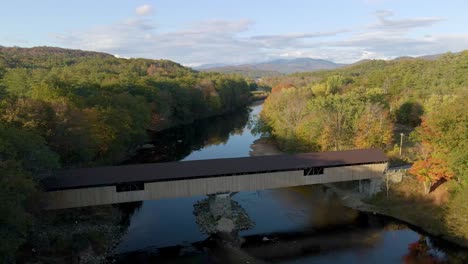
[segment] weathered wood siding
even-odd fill
[[[144,190],[139,191],[121,192],[116,192],[116,186],[97,187],[47,192],[47,209],[57,209],[128,202],[192,196],[229,192],[247,191],[305,185],[318,184],[366,179],[377,178],[382,177],[384,172],[387,167],[387,163],[381,163],[379,164],[372,164],[329,168],[325,168],[323,174],[317,175],[304,176],[304,170],[294,171],[265,173],[207,178],[160,182],[153,182],[145,183]]]

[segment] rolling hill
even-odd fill
[[[204,65],[194,68],[201,71],[229,73],[236,73],[248,77],[255,78],[285,74],[297,72],[310,72],[320,70],[335,69],[344,66],[344,64],[339,64],[329,61],[321,59],[303,58],[298,58],[294,59],[278,59],[266,62],[251,64],[246,64],[230,66],[212,67],[208,67]]]

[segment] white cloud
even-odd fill
[[[135,13],[140,16],[147,16],[153,13],[153,7],[150,5],[146,4],[141,6],[140,6],[135,9]]]
[[[123,54],[132,56],[133,55],[124,53],[131,51],[134,45],[138,46],[145,39],[152,34],[154,27],[148,20],[140,19],[128,19],[111,25],[96,27],[88,30],[54,35],[52,36],[62,43],[70,47],[78,47],[82,49],[101,51],[118,54]]]
[[[291,33],[287,34],[267,35],[260,35],[251,37],[251,40],[259,43],[265,46],[265,47],[274,48],[287,47],[293,45],[299,45],[305,41],[312,39],[316,39],[324,37],[329,37],[338,35],[343,33],[351,31],[346,29],[342,29],[338,30],[326,32],[304,33]]]
[[[433,17],[421,17],[417,18],[397,19],[389,19],[394,15],[393,11],[389,10],[380,10],[375,13],[379,22],[372,27],[384,30],[407,30],[420,27],[428,27],[433,25],[444,20],[443,18]]]
[[[246,36],[255,25],[254,21],[248,19],[230,20],[215,20],[197,21],[176,30],[165,32],[159,32],[153,21],[140,17],[129,18],[116,23],[79,31],[75,31],[53,35],[57,42],[67,47],[107,52],[113,54],[118,54],[123,57],[141,57],[157,59],[161,58],[173,60],[186,65],[196,65],[212,63],[218,63],[239,64],[267,60],[282,57],[308,57],[326,59],[338,62],[351,63],[361,59],[384,59],[407,55],[412,56],[462,50],[468,48],[468,33],[447,35],[439,35],[429,31],[423,32],[421,37],[410,34],[413,29],[429,27],[442,20],[438,18],[417,18],[391,19],[393,12],[385,10],[375,13],[378,22],[371,26],[366,25],[353,29],[342,29],[320,32],[299,32],[293,33]]]
[[[342,29],[344,30],[339,30],[327,32],[304,33],[292,33],[288,34],[268,35],[261,35],[252,37],[252,39],[261,40],[275,40],[296,39],[300,39],[315,38],[329,36],[334,36],[340,33],[348,32],[349,30]]]

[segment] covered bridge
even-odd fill
[[[46,208],[55,209],[158,199],[200,195],[219,193],[244,191],[347,181],[376,178],[381,177],[387,166],[388,159],[382,151],[377,149],[308,153],[292,155],[280,155],[172,162],[102,167],[62,170],[57,171],[45,178],[42,183],[47,193],[47,201]]]

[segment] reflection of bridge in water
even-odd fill
[[[47,209],[57,209],[108,204],[212,194],[276,188],[369,179],[382,177],[383,173],[387,167],[387,158],[382,151],[375,149],[359,150],[267,156],[189,161],[102,167],[81,169],[61,170],[45,178],[42,183],[47,193]]]

